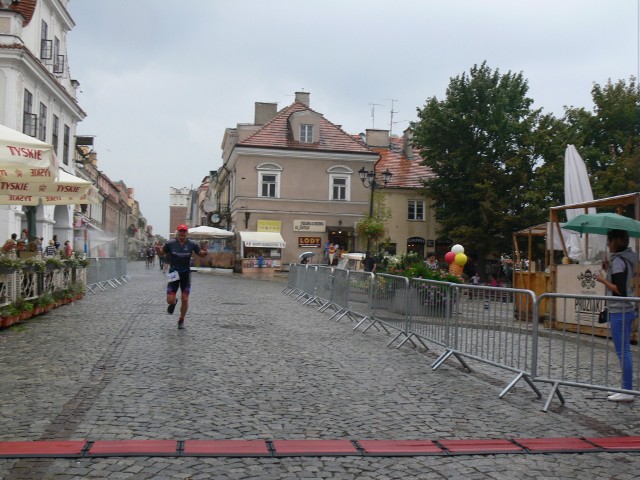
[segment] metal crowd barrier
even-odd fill
[[[127,273],[127,264],[125,258],[103,257],[96,257],[94,258],[89,258],[89,264],[86,269],[87,289],[91,293],[95,294],[101,291],[107,291],[109,288],[114,289],[130,281],[131,277]]]
[[[335,311],[330,318],[338,321],[346,316],[357,323],[353,330],[368,323],[363,333],[372,327],[396,335],[386,346],[395,344],[398,349],[408,342],[415,346],[418,342],[426,349],[435,346],[443,350],[431,366],[435,370],[453,356],[468,370],[472,371],[465,359],[470,359],[515,373],[515,378],[498,394],[501,399],[521,380],[525,381],[539,399],[543,398],[538,386],[541,382],[551,384],[551,390],[542,410],[547,412],[554,395],[564,404],[560,386],[578,387],[640,395],[640,389],[626,390],[621,388],[622,371],[613,343],[607,335],[608,323],[598,327],[597,314],[607,297],[554,294],[549,293],[536,297],[531,290],[468,285],[336,269],[317,275],[317,267],[299,266],[290,271],[288,291],[298,291],[298,298],[305,298],[308,305],[320,304],[323,312],[329,301]],[[640,385],[640,332],[637,319],[633,329],[632,361],[636,365],[633,385]],[[546,325],[538,321],[542,308],[551,312]],[[636,312],[640,309],[640,298],[626,298],[634,304]],[[568,323],[567,318],[578,318],[575,324]]]
[[[373,326],[379,326],[388,333],[390,328],[400,332],[399,335],[406,330],[408,318],[407,311],[404,304],[408,288],[408,278],[386,274],[378,274],[374,276],[372,285],[370,289],[370,303],[371,315],[364,318],[354,327],[354,330],[366,321],[369,321],[369,325],[363,330],[363,333]]]
[[[533,316],[537,315],[543,301],[550,301],[548,324],[555,329],[541,330],[539,322],[534,325],[534,352],[531,375],[534,381],[552,384],[551,391],[542,410],[547,411],[555,395],[563,405],[565,401],[560,391],[560,385],[640,395],[640,350],[637,343],[640,335],[637,317],[633,324],[631,338],[635,343],[630,346],[632,361],[634,390],[625,390],[621,389],[623,372],[610,333],[609,323],[602,324],[598,323],[598,315],[606,302],[615,298],[617,302],[622,297],[592,296],[544,293],[536,300]],[[633,310],[637,313],[640,307],[640,297],[628,297],[623,300],[634,305]],[[630,340],[623,337],[622,342],[626,343]]]
[[[334,288],[333,299],[338,311],[331,317],[339,321],[346,316],[350,320],[358,322],[354,329],[356,329],[365,321],[373,316],[373,312],[371,299],[374,274],[369,272],[342,270],[343,269],[334,269]]]
[[[288,272],[287,281],[287,285],[282,291],[284,294],[289,295],[293,293],[296,289],[297,271],[300,267],[296,264],[290,264]]]

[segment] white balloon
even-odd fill
[[[458,244],[455,244],[451,249],[452,252],[456,254],[460,253],[464,253],[464,248],[462,245]]]

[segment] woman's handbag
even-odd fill
[[[606,307],[599,313],[598,318],[598,323],[605,323],[609,321],[608,313],[608,309]]]

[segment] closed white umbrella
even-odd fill
[[[594,200],[593,194],[585,163],[573,145],[568,145],[565,151],[564,166],[564,183],[565,205],[582,203]],[[587,238],[580,238],[580,234],[573,234],[568,237],[567,244],[568,252],[570,258],[576,261],[582,261],[586,259],[592,259],[604,250],[605,245],[602,239],[594,238],[589,238],[589,252],[585,255],[585,251],[584,244]],[[585,209],[570,209],[566,210],[567,220],[569,221],[581,214],[588,213],[596,213],[596,208],[589,208],[585,213]]]

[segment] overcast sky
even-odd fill
[[[393,98],[394,119],[393,133],[400,135],[429,97],[444,98],[449,80],[486,60],[489,68],[524,73],[535,107],[561,117],[564,105],[593,109],[590,92],[594,82],[599,84],[639,76],[639,0],[188,0],[69,0],[69,11],[76,24],[68,38],[68,60],[72,78],[80,82],[79,103],[88,116],[78,127],[78,135],[95,135],[100,169],[113,180],[121,180],[134,189],[144,215],[156,234],[169,235],[169,187],[198,187],[205,176],[222,165],[220,146],[225,128],[254,121],[254,102],[278,102],[278,110],[292,103],[295,91],[311,92],[311,107],[350,133],[364,132],[368,128],[389,128]]]

